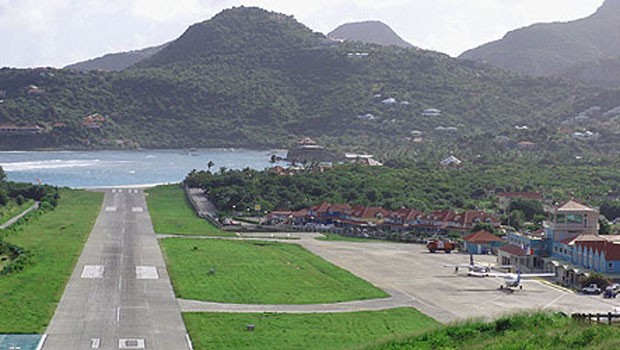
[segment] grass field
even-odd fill
[[[183,317],[196,350],[219,349],[264,349],[268,350],[285,349],[327,349],[332,350],[357,348],[362,345],[374,342],[400,334],[418,334],[438,327],[438,323],[414,309],[400,308],[384,311],[323,314],[238,314],[204,313],[184,313]],[[255,324],[255,330],[250,332],[245,329],[247,324]]]
[[[178,185],[163,185],[148,190],[147,202],[149,209],[155,232],[162,234],[197,235],[212,236],[232,236],[232,233],[224,232],[214,226],[204,219],[198,217],[186,197],[183,189]]]
[[[29,208],[34,204],[34,200],[29,200],[25,202],[21,206],[16,203],[15,200],[10,200],[6,206],[0,206],[0,226],[12,218],[20,214]]]
[[[61,190],[61,199],[57,208],[53,211],[47,213],[24,226],[23,230],[9,236],[5,240],[28,250],[32,253],[31,262],[23,271],[0,277],[0,333],[41,333],[51,319],[84,244],[100,210],[103,195],[99,193],[67,190]]]
[[[414,336],[405,339],[389,341],[381,345],[367,347],[366,350],[409,350],[454,349],[477,350],[489,349],[508,350],[535,349],[570,350],[599,350],[616,349],[620,347],[620,330],[615,326],[595,325],[573,321],[565,316],[549,314],[536,314],[531,316],[525,315],[510,316],[490,323],[480,322],[448,327],[422,335]]]
[[[168,263],[168,267],[177,296],[182,298],[200,300],[231,303],[260,304],[300,304],[325,303],[385,297],[388,295],[365,281],[309,252],[298,245],[274,242],[210,240],[200,240],[173,238],[161,240],[161,244]],[[209,269],[214,269],[215,273],[209,273]]]

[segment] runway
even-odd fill
[[[164,260],[155,235],[147,208],[144,191],[137,189],[110,189],[105,191],[105,199],[99,216],[65,290],[59,305],[47,330],[47,337],[43,350],[92,349],[190,349],[186,335],[187,334],[166,268]]]

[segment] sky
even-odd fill
[[[189,25],[209,19],[223,9],[241,5],[256,6],[294,16],[299,21],[318,32],[327,33],[343,23],[366,20],[379,20],[387,24],[406,40],[418,47],[439,51],[455,56],[466,50],[500,38],[508,31],[540,22],[568,21],[588,16],[603,4],[603,0],[245,0],[0,0],[0,67],[34,67],[41,66],[58,67],[115,52],[132,50],[164,43],[173,40],[182,34]]]

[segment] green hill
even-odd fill
[[[592,15],[586,18],[563,23],[551,23],[537,24],[510,32],[501,39],[464,52],[459,58],[485,62],[498,67],[512,71],[535,76],[547,76],[554,75],[571,68],[578,64],[604,59],[616,58],[620,56],[620,36],[618,35],[617,24],[620,20],[620,0],[606,0],[602,6]]]
[[[457,60],[435,52],[352,42],[338,43],[312,31],[289,16],[253,8],[241,7],[224,11],[207,21],[193,25],[179,38],[151,57],[122,72],[78,72],[67,70],[35,69],[24,70],[0,69],[0,125],[14,124],[21,125],[36,124],[43,128],[38,134],[4,133],[0,139],[0,149],[24,149],[47,147],[160,147],[286,147],[304,136],[315,137],[329,145],[390,150],[423,147],[435,150],[440,142],[459,147],[504,133],[513,133],[515,125],[528,125],[532,128],[547,128],[552,133],[560,122],[591,106],[591,96],[598,91],[558,80],[522,77],[472,62]],[[410,143],[413,130],[424,132],[423,145]],[[596,96],[595,103],[613,104],[613,94]],[[421,112],[430,108],[441,109],[440,115],[426,116]],[[83,119],[94,114],[101,120]],[[482,149],[488,149],[488,139]]]

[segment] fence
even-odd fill
[[[620,319],[620,314],[616,313],[609,312],[607,313],[599,313],[595,314],[587,313],[576,313],[571,316],[573,320],[592,323],[606,323],[610,325],[612,324],[614,319]]]

